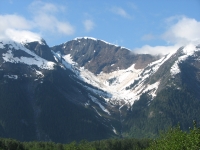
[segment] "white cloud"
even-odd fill
[[[0,32],[2,32],[6,30],[8,28],[23,29],[30,29],[32,28],[32,24],[31,21],[26,20],[24,17],[14,14],[12,15],[0,15]]]
[[[40,31],[45,32],[49,32],[54,34],[54,33],[58,34],[57,33],[65,35],[71,35],[73,34],[75,30],[73,26],[69,23],[65,21],[66,22],[59,21],[55,16],[43,13],[42,13],[35,16],[34,17],[34,21],[37,27],[38,27]]]
[[[26,31],[32,29],[34,27],[34,23],[33,22],[28,20],[21,16],[14,14],[12,15],[0,15],[0,21],[1,19],[0,26],[0,38],[6,38],[18,40],[21,39],[21,36],[27,37],[27,38],[29,37],[28,34],[33,36],[37,35],[38,37],[39,35]],[[18,31],[18,35],[16,32],[14,31]],[[22,33],[19,33],[19,31],[22,31]],[[23,33],[28,32],[25,34]]]
[[[116,14],[122,16],[120,17],[129,18],[130,20],[131,17],[125,10],[120,7],[113,7],[112,6],[111,11]]]
[[[41,39],[40,35],[37,34],[29,31],[21,30],[7,29],[5,33],[7,37],[8,37],[13,40],[20,43],[21,42],[30,42],[37,41],[41,41]]]
[[[0,38],[4,38],[9,36],[8,33],[12,34],[16,37],[20,30],[24,35],[30,35],[30,33],[33,37],[34,35],[38,36],[39,35],[34,33],[30,31],[36,30],[46,35],[50,33],[51,34],[72,35],[75,31],[74,27],[68,22],[66,21],[61,21],[56,17],[61,14],[58,13],[65,11],[65,7],[57,5],[55,5],[51,3],[47,3],[40,1],[34,1],[34,2],[30,4],[29,9],[32,14],[30,19],[28,19],[22,16],[16,14],[6,15],[0,15]],[[18,37],[21,37],[20,33]]]
[[[93,29],[95,25],[93,21],[91,20],[87,20],[83,21],[84,26],[86,31],[88,32],[92,30]]]
[[[168,19],[167,17],[166,22],[168,26],[167,30],[161,35],[162,39],[166,41],[168,44],[172,44],[169,46],[153,46],[155,47],[148,45],[143,46],[140,48],[135,48],[133,51],[137,53],[154,54],[154,55],[159,54],[165,54],[176,51],[176,50],[182,46],[184,46],[191,43],[196,44],[200,44],[200,22],[194,19],[185,17],[183,16],[174,16],[169,18]],[[149,39],[154,38],[149,35],[148,34],[144,36],[143,39]]]
[[[181,45],[164,46],[154,46],[154,47],[149,45],[145,45],[140,48],[135,48],[133,51],[136,53],[147,54],[158,55],[162,54],[161,55],[169,54],[168,53],[176,51],[177,49],[181,47]]]
[[[74,28],[69,22],[65,21],[61,21],[57,19],[57,13],[61,12],[65,11],[65,7],[59,5],[55,5],[50,3],[45,3],[41,1],[36,1],[32,3],[29,8],[33,15],[34,21],[36,25],[40,28],[40,30],[48,32],[57,33],[67,35],[71,35],[73,34],[75,30]],[[38,11],[35,11],[36,10]]]
[[[170,26],[168,30],[163,34],[163,39],[167,41],[169,43],[175,43],[186,44],[190,42],[195,43],[200,42],[200,22],[194,19],[185,17],[179,17],[176,23]],[[170,21],[168,18],[168,21],[173,22],[175,21],[173,20],[178,18],[176,17],[174,18],[170,18]]]

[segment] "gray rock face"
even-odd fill
[[[55,60],[48,45],[47,45],[45,41],[43,41],[44,45],[43,45],[36,41],[37,42],[33,42],[25,44],[24,46],[28,49],[32,51],[39,56],[49,61],[51,61],[55,62]]]
[[[146,54],[135,54],[129,50],[125,48],[118,46],[112,45],[100,40],[97,40],[89,38],[81,38],[79,39],[73,40],[57,46],[52,47],[52,48],[55,52],[60,51],[62,55],[66,55],[70,54],[73,60],[73,61],[77,62],[80,67],[84,67],[93,73],[98,74],[103,71],[103,72],[107,73],[120,69],[126,69],[132,65],[135,64],[135,68],[137,69],[141,69],[147,66],[150,62],[154,61],[159,58],[157,57]]]

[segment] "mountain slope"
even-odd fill
[[[166,129],[170,127],[170,126],[174,126],[180,123],[182,130],[188,130],[192,125],[192,121],[196,120],[199,125],[200,121],[198,116],[199,112],[200,100],[199,94],[200,88],[200,82],[199,77],[200,69],[199,65],[200,63],[199,46],[195,47],[194,45],[189,45],[179,49],[178,51],[172,54],[169,54],[170,56],[153,75],[149,78],[148,82],[152,83],[157,82],[154,80],[161,80],[157,91],[156,92],[156,97],[152,98],[151,94],[147,92],[142,95],[139,100],[135,102],[125,119],[125,130],[124,134],[136,137],[142,137],[146,136],[149,137],[156,136],[160,130]],[[137,109],[141,107],[143,109]]]
[[[72,71],[56,63],[41,58],[38,53],[30,49],[24,48],[34,44],[41,44],[37,42],[31,43],[26,43],[26,45],[11,41],[1,41],[0,50],[1,48],[1,57],[0,80],[1,96],[0,100],[1,104],[0,127],[0,136],[14,138],[21,140],[52,140],[58,142],[69,142],[75,140],[87,139],[91,140],[107,138],[114,136],[113,128],[107,119],[100,116],[96,113],[95,104],[85,105],[85,103],[89,103],[90,96],[96,94],[87,90],[85,86],[93,87],[78,79]],[[52,55],[50,49],[48,53]]]
[[[102,41],[84,37],[86,38],[78,38],[66,43],[63,45],[52,48],[65,61],[75,65],[72,66],[79,71],[78,75],[85,81],[107,92],[107,95],[100,93],[107,103],[109,103],[119,107],[121,126],[121,131],[123,136],[148,137],[156,136],[160,130],[168,128],[171,125],[175,125],[179,122],[183,124],[183,129],[188,129],[193,119],[198,120],[197,116],[198,112],[197,107],[199,104],[199,74],[200,70],[199,65],[199,47],[191,44],[181,48],[174,52],[160,58],[151,56],[155,60],[142,68],[138,69],[135,67],[138,62],[133,60],[136,56],[132,57],[131,65],[125,69],[111,70],[111,68],[109,73],[101,69],[101,73],[92,72],[92,69],[86,65],[81,66],[76,58],[73,57],[74,53],[73,48],[70,53],[65,53],[65,49],[72,47],[75,45],[81,47],[78,51],[85,50],[84,46],[91,47],[96,44],[97,45]],[[115,53],[111,50],[110,55],[106,55],[112,59]],[[96,69],[102,68],[97,64]],[[76,53],[76,57],[83,56]],[[84,43],[85,41],[89,41],[88,44]],[[103,53],[107,53],[102,48]],[[146,55],[140,56],[146,58]],[[192,111],[189,111],[193,108],[196,108]],[[119,61],[123,61],[123,59],[119,59]],[[97,60],[94,58],[93,62]],[[91,54],[91,49],[89,47],[90,52]],[[117,48],[116,46],[112,45],[112,46]],[[122,56],[126,58],[126,55]],[[162,103],[164,99],[165,103]],[[192,103],[189,103],[190,99]],[[188,108],[185,106],[189,105]],[[114,64],[110,66],[117,65]]]
[[[22,41],[4,40],[0,40],[0,136],[14,138],[25,141],[34,140],[53,141],[62,143],[85,139],[90,140],[95,140],[113,137],[155,137],[160,130],[175,125],[179,122],[186,131],[193,119],[200,123],[198,118],[200,101],[200,47],[192,44],[184,46],[174,52],[164,56],[156,56],[140,54],[136,54],[125,48],[111,44],[101,40],[87,37],[82,37],[50,48],[44,40],[40,38]]]

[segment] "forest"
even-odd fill
[[[162,131],[160,133],[158,138],[154,139],[137,139],[133,138],[119,139],[111,139],[95,141],[89,142],[85,140],[83,140],[79,143],[75,142],[76,141],[66,144],[57,143],[51,142],[41,142],[37,141],[29,142],[22,142],[12,139],[1,138],[0,141],[0,150],[199,150],[200,148],[200,128],[198,128],[195,121],[193,123],[193,128],[190,128],[189,131],[185,131],[181,130],[180,125],[177,125],[176,127],[168,129],[166,132]]]

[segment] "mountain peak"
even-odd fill
[[[77,37],[73,39],[75,40],[88,39],[92,40],[97,41],[98,39],[91,37]]]
[[[80,42],[80,40],[84,39],[87,40],[100,41],[106,44],[117,47],[123,48],[131,51],[130,49],[124,47],[111,43],[108,42],[103,40],[92,37],[77,37],[73,39]]]
[[[107,73],[115,71],[119,69],[126,69],[132,65],[133,64],[135,64],[135,69],[140,69],[146,67],[148,63],[149,63],[155,60],[156,58],[150,55],[136,55],[134,54],[129,50],[125,48],[115,45],[109,43],[104,41],[89,37],[78,37],[73,40],[57,46],[52,47],[52,50],[57,53],[57,52],[61,52],[62,56],[64,57],[69,55],[72,59],[73,61],[77,63],[79,67],[84,67],[93,73],[96,74],[103,72]]]

